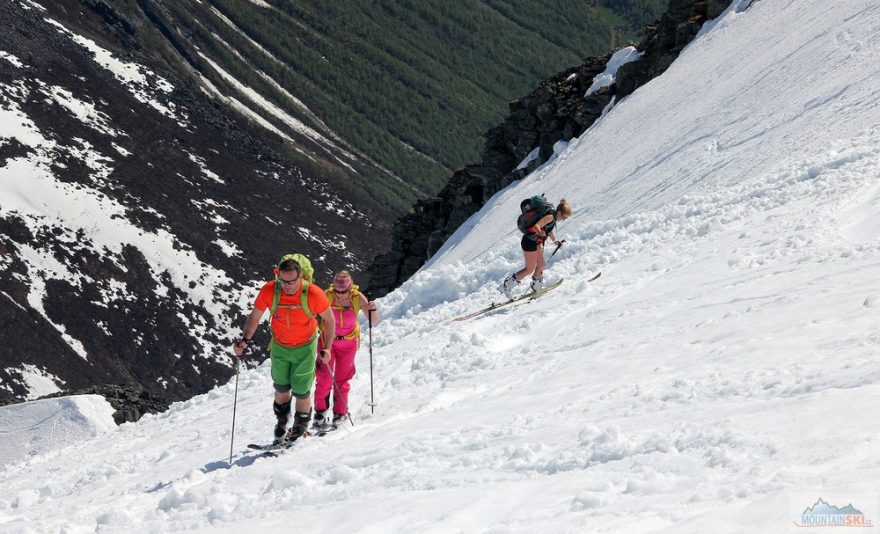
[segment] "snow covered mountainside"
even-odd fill
[[[6,465],[0,476],[0,527],[5,532],[272,532],[296,527],[316,532],[786,532],[831,517],[834,507],[875,526],[880,519],[876,482],[880,476],[880,367],[877,363],[880,295],[880,5],[871,0],[738,1],[685,50],[667,72],[617,104],[591,129],[559,150],[557,158],[502,192],[466,223],[430,264],[379,303],[386,319],[372,331],[375,414],[370,411],[370,367],[366,333],[351,394],[354,426],[304,440],[279,458],[254,458],[244,444],[268,441],[273,421],[268,367],[242,372],[238,384],[234,457],[227,467],[235,381],[118,430]],[[547,279],[565,278],[559,288],[538,300],[466,322],[449,323],[452,318],[499,299],[497,283],[522,262],[514,222],[520,199],[540,192],[570,200],[576,215],[557,229],[567,244],[548,262]]]

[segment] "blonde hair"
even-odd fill
[[[339,278],[352,278],[348,270],[341,270],[334,275],[334,279]]]
[[[559,202],[558,206],[555,210],[563,215],[567,218],[571,217],[573,213],[572,209],[566,200],[566,199],[562,198]]]

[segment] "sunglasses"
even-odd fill
[[[296,283],[299,279],[301,277],[296,277],[295,279],[291,280],[286,280],[282,278],[279,277],[279,281],[284,285],[292,285]]]

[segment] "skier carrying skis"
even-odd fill
[[[543,273],[544,265],[543,250],[545,240],[549,237],[552,243],[559,244],[555,232],[555,226],[557,221],[569,219],[572,215],[572,209],[563,197],[555,208],[541,196],[537,196],[522,202],[523,213],[518,220],[518,226],[524,234],[521,241],[525,264],[524,268],[506,277],[498,289],[508,298],[513,298],[512,293],[513,288],[525,277],[532,274],[530,291],[537,291],[543,287]]]
[[[358,288],[348,271],[341,271],[335,275],[332,285],[327,289],[327,294],[335,321],[336,327],[330,353],[322,352],[321,363],[317,371],[317,381],[315,393],[315,410],[314,427],[318,430],[325,430],[336,427],[348,414],[348,395],[350,388],[349,382],[355,374],[355,358],[360,342],[360,329],[358,318],[359,310],[374,325],[380,321],[376,303],[369,300]],[[331,391],[334,398],[332,422],[328,413]],[[322,340],[319,344],[319,350],[326,346]]]
[[[302,436],[308,427],[311,417],[311,388],[315,375],[316,350],[319,333],[315,313],[322,318],[324,347],[329,346],[335,336],[335,320],[326,295],[317,285],[304,278],[302,264],[294,258],[299,255],[288,255],[281,260],[276,270],[276,279],[263,285],[256,299],[243,331],[242,338],[234,344],[234,354],[240,358],[248,346],[265,311],[271,308],[271,327],[272,337],[269,347],[271,362],[271,374],[275,390],[273,407],[277,420],[274,433],[277,443],[285,438],[292,441]],[[296,397],[294,421],[289,431],[286,430],[291,410],[291,398]],[[329,358],[329,349],[324,349],[323,357]]]

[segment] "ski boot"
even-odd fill
[[[537,277],[533,275],[530,287],[530,292],[535,292],[541,290],[544,286],[543,280],[543,276]]]
[[[315,414],[312,425],[313,431],[319,432],[327,430],[330,425],[330,418],[327,410],[323,411],[316,411]]]
[[[513,299],[512,291],[514,287],[520,283],[516,278],[514,273],[505,278],[499,287],[499,291],[503,293],[508,299]]]
[[[290,412],[290,401],[283,404],[273,403],[273,407],[277,420],[274,430],[274,438],[273,443],[276,444],[280,443],[283,439],[286,433]]]
[[[295,412],[294,421],[284,438],[283,443],[289,446],[294,442],[305,434],[311,420],[311,410],[308,412]]]

